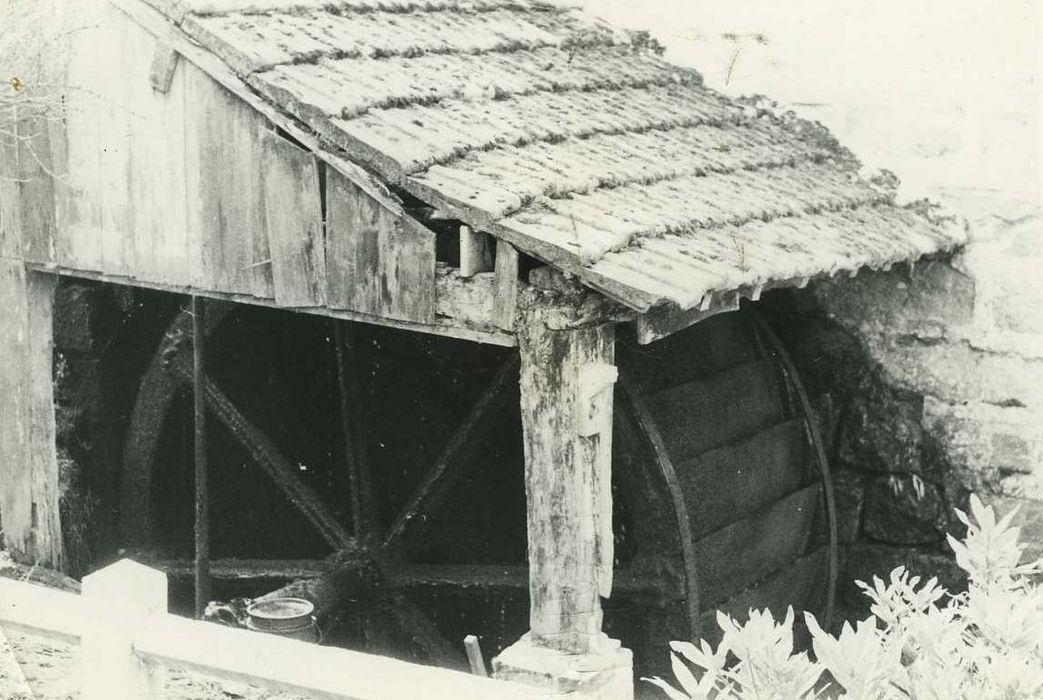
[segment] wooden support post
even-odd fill
[[[4,546],[15,558],[30,564],[42,564],[60,570],[63,565],[63,549],[59,510],[59,491],[53,395],[53,343],[52,318],[56,277],[28,271],[20,260],[0,258],[0,393],[0,510]]]
[[[472,674],[484,677],[488,676],[478,637],[474,635],[467,635],[464,639],[464,644],[470,668]]]
[[[92,623],[84,627],[80,653],[82,674],[81,699],[86,700],[108,700],[112,698],[158,698],[164,695],[164,669],[145,663],[136,655],[133,642],[135,634],[149,617],[167,612],[167,582],[164,573],[125,559],[82,578],[82,595],[88,601]]]
[[[494,323],[499,327],[506,330],[513,330],[514,326],[519,282],[519,255],[516,249],[510,244],[502,240],[497,240],[496,245],[495,276],[495,295],[493,309]]]
[[[491,247],[491,238],[487,234],[475,231],[469,226],[461,225],[459,232],[460,262],[459,273],[461,277],[470,277],[477,273],[493,270]]]
[[[631,653],[602,633],[601,598],[611,594],[613,561],[611,470],[615,327],[611,322],[556,330],[550,320],[578,309],[564,308],[549,295],[527,288],[519,297],[519,323],[517,329],[521,359],[520,385],[526,471],[530,608],[530,633],[498,657],[494,665],[498,676],[545,685],[550,681],[556,692],[575,692],[577,697],[632,697]]]
[[[564,652],[581,654],[596,651],[603,640],[600,597],[610,595],[612,570],[611,493],[606,487],[611,473],[612,381],[598,383],[596,395],[609,398],[596,404],[583,380],[592,372],[614,373],[614,328],[611,324],[564,331],[548,330],[540,300],[529,301],[518,330],[521,355],[521,404],[526,472],[531,605],[530,618],[532,641]]]
[[[195,561],[194,584],[196,617],[201,619],[210,598],[209,549],[209,515],[208,470],[206,447],[206,398],[205,385],[206,381],[205,358],[205,309],[203,300],[199,297],[192,297],[193,361],[194,436],[195,484]]]

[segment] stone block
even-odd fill
[[[900,266],[890,271],[865,271],[854,279],[839,277],[826,280],[815,286],[815,293],[825,310],[843,323],[870,332],[910,333],[934,335],[946,327],[970,324],[974,318],[975,300],[975,280],[945,262],[932,261],[914,266],[911,273],[908,266]]]
[[[971,224],[975,240],[958,259],[957,265],[977,282],[980,292],[976,313],[976,322],[980,327],[1022,334],[1043,334],[1043,277],[1039,273],[1043,260],[1043,222],[1037,210],[1035,214],[1025,215],[1012,220],[994,216]]]
[[[542,688],[555,697],[572,700],[633,700],[634,694],[633,662],[631,651],[622,647],[618,641],[605,637],[602,651],[595,654],[570,654],[532,643],[530,635],[526,634],[493,660],[493,675],[498,678]]]
[[[916,396],[884,386],[879,378],[872,378],[862,383],[851,399],[840,428],[839,456],[846,463],[859,468],[885,472],[911,472],[920,470],[922,459],[922,437],[921,402]]]
[[[863,531],[868,537],[885,543],[911,545],[940,545],[943,540],[946,521],[943,506],[944,500],[938,487],[924,481],[915,475],[893,475],[874,479],[868,486],[863,521]]]
[[[1021,406],[999,406],[980,402],[965,404],[952,404],[927,396],[924,401],[923,427],[937,443],[945,458],[968,487],[977,490],[1032,498],[1043,499],[1043,411]]]
[[[1043,409],[1043,358],[1029,358],[1010,353],[989,352],[978,350],[966,342],[925,342],[914,337],[877,337],[866,337],[871,356],[884,368],[890,383],[917,393],[928,394],[951,403],[982,402],[1000,405],[1025,405]]]

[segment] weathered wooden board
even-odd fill
[[[265,131],[261,139],[265,211],[275,297],[277,304],[290,307],[325,306],[326,270],[325,247],[317,160],[314,155],[301,149],[272,131]]]
[[[519,255],[517,249],[505,241],[497,240],[496,245],[495,276],[495,283],[493,317],[495,323],[500,329],[513,330],[515,321],[519,283]]]
[[[611,596],[615,540],[612,535],[611,464],[613,414],[612,391],[614,380],[614,326],[608,325],[556,332],[547,328],[547,316],[555,312],[553,305],[535,294],[523,294],[519,327],[521,411],[524,443],[530,590],[530,629],[534,642],[570,653],[590,653],[600,643],[602,615],[599,599]]]
[[[647,398],[648,405],[657,421],[671,455],[676,461],[728,443],[740,437],[749,435],[784,420],[783,405],[777,367],[772,359],[764,359],[730,368],[706,378],[696,380],[651,394]]]
[[[408,216],[400,216],[381,205],[342,175],[331,169],[327,178],[327,229],[326,248],[327,270],[327,299],[329,306],[398,319],[431,322],[435,314],[435,234]]]
[[[109,7],[98,23],[76,34],[74,50],[98,55],[98,60],[72,62],[67,147],[57,169],[71,173],[57,203],[56,264],[62,272],[162,288],[321,309],[332,289],[326,313],[449,329],[455,316],[438,319],[439,298],[434,285],[434,234],[406,215],[398,201],[358,167],[322,150],[312,135],[306,134],[225,73],[212,56],[156,25],[147,30],[121,11]],[[300,141],[356,184],[359,191],[331,200],[331,220],[343,224],[327,249],[321,219],[321,196],[314,158],[292,148]],[[497,335],[490,304],[479,323],[459,322],[461,328],[478,325]],[[295,239],[291,230],[303,220],[309,222],[307,239]],[[286,143],[273,134],[273,121],[293,135]],[[443,297],[449,309],[456,298],[452,284]],[[328,251],[333,280],[324,279]],[[4,212],[4,233],[15,216]],[[168,45],[183,57],[171,62]]]
[[[20,118],[17,124],[19,139],[17,158],[19,183],[18,188],[21,236],[21,257],[28,262],[46,264],[54,261],[55,213],[54,183],[51,161],[50,126],[48,120],[41,116]]]
[[[759,359],[757,347],[751,340],[753,336],[750,327],[740,315],[728,313],[715,316],[700,322],[696,325],[649,345],[635,345],[632,338],[621,356],[621,361],[634,379],[648,393],[703,377],[730,367]]]
[[[102,269],[114,274],[128,274],[133,270],[135,253],[131,190],[132,186],[129,124],[137,104],[131,101],[131,86],[125,78],[127,65],[148,62],[127,55],[128,44],[121,36],[113,45],[102,50],[106,69],[112,71],[104,98],[96,100],[93,114],[97,136],[97,169],[99,184],[100,230]]]
[[[809,455],[802,419],[792,419],[751,436],[677,463],[676,470],[685,494],[698,494],[698,499],[688,504],[693,537],[697,538],[746,517],[800,487],[805,480]]]
[[[46,265],[54,261],[55,214],[54,183],[52,175],[51,130],[50,120],[41,115],[26,114],[11,106],[0,115],[0,123],[12,133],[0,139],[0,256]]]
[[[22,262],[3,258],[0,262],[0,355],[0,396],[4,397],[0,405],[0,516],[2,520],[4,546],[17,557],[59,568],[63,564],[59,506],[58,468],[55,441],[52,370],[53,357],[52,312],[55,277],[26,271]]]
[[[128,121],[128,166],[126,175],[130,184],[133,230],[127,233],[131,236],[133,251],[128,275],[151,282],[188,284],[198,280],[198,267],[195,271],[190,263],[186,201],[186,157],[184,131],[184,109],[192,101],[186,90],[185,71],[178,71],[171,75],[168,90],[164,94],[153,90],[150,81],[150,67],[143,58],[161,50],[156,41],[119,13],[115,13],[125,30],[121,38],[124,45],[122,67],[128,99],[132,106]]]
[[[0,322],[0,355],[4,360],[0,365],[0,393],[5,398],[0,403],[0,515],[6,547],[14,552],[26,553],[30,548],[32,539],[31,467],[27,458],[27,420],[24,403],[19,399],[24,395],[26,376],[27,295],[24,265],[19,260],[0,259]]]
[[[179,54],[171,47],[161,43],[157,43],[150,68],[150,80],[153,90],[162,93],[167,93],[170,89],[173,78],[179,62]]]
[[[65,124],[68,133],[65,165],[69,175],[63,208],[65,215],[60,223],[57,244],[58,264],[84,270],[123,274],[127,269],[127,212],[129,197],[127,148],[128,114],[125,97],[126,87],[123,35],[125,28],[114,9],[106,8],[91,25],[70,35],[72,55],[91,55],[91,61],[75,60],[68,63],[68,83],[75,88],[67,92]]]
[[[816,483],[797,491],[756,514],[727,526],[700,540],[695,544],[699,569],[700,595],[704,606],[715,605],[766,577],[804,554],[810,540],[812,526],[821,496],[821,485]]]
[[[186,104],[185,131],[188,181],[187,194],[190,231],[190,245],[199,240],[204,283],[212,290],[240,293],[272,299],[271,259],[266,230],[266,209],[261,175],[263,159],[260,144],[268,125],[261,116],[200,71],[188,70],[186,74],[187,96],[192,104]]]
[[[460,263],[459,268],[461,277],[469,277],[477,273],[491,271],[493,266],[492,244],[493,240],[488,234],[474,230],[471,226],[461,225],[459,232]]]
[[[18,189],[18,160],[16,143],[6,139],[0,139],[0,257],[15,259],[19,258],[21,253],[21,224],[20,201]],[[13,106],[0,110],[0,123],[12,128],[17,122],[17,115]]]
[[[647,344],[666,338],[679,331],[717,315],[739,310],[739,294],[734,291],[725,294],[715,295],[705,307],[699,306],[684,310],[674,305],[665,305],[653,308],[639,316],[635,323],[637,339],[640,344]]]

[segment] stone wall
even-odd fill
[[[851,582],[887,572],[901,563],[959,587],[962,578],[945,543],[945,532],[963,533],[952,509],[965,508],[968,493],[974,490],[1003,513],[1016,505],[1030,555],[1043,556],[1043,273],[1043,218],[1033,210],[1011,218],[989,215],[970,221],[972,243],[954,256],[818,282],[806,292],[783,294],[767,302],[773,321],[790,346],[807,382],[829,443],[840,510],[840,531],[846,554],[841,593],[856,609],[862,599]]]

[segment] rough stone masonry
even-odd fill
[[[848,551],[841,586],[903,564],[933,575],[941,571],[943,581],[959,587],[961,574],[951,563],[943,534],[963,530],[952,514],[953,507],[965,508],[967,494],[974,490],[1003,513],[1016,506],[1028,555],[1043,556],[1043,274],[1043,220],[1036,210],[1007,218],[993,214],[969,221],[973,243],[949,259],[899,266],[887,272],[865,272],[853,279],[840,276],[816,285],[811,294],[797,300],[797,313],[781,323],[809,382],[826,435],[830,436],[840,510],[840,533]]]

